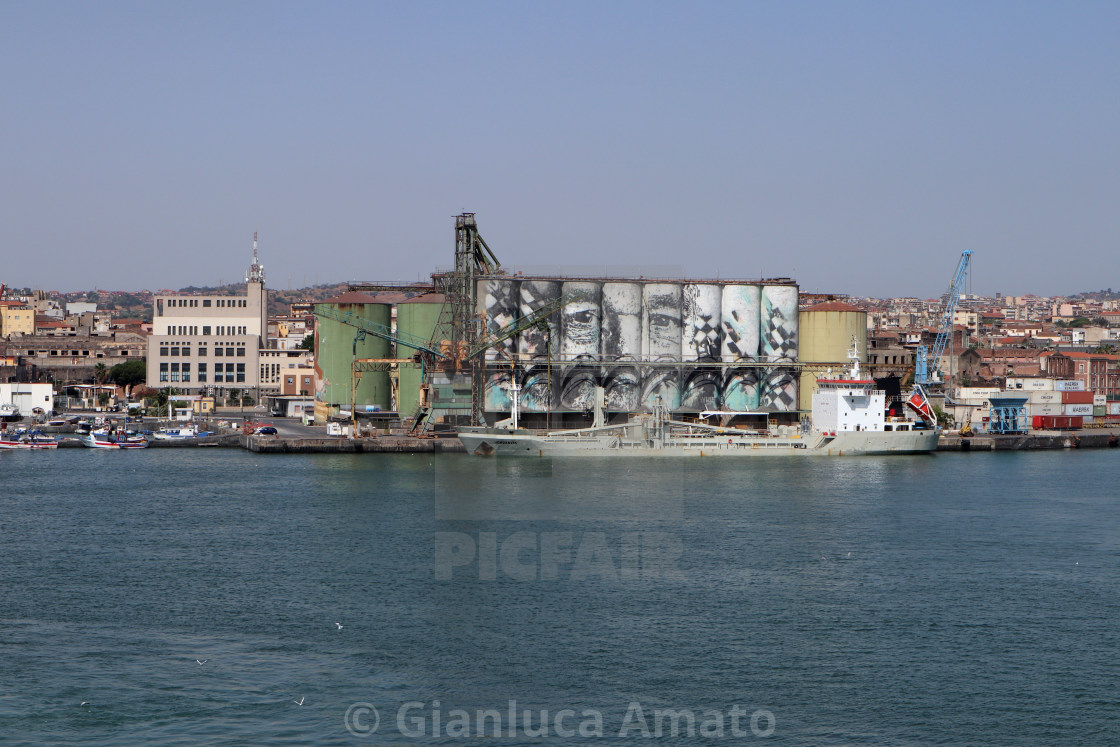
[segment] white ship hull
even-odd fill
[[[936,449],[939,430],[920,430],[889,432],[840,432],[834,435],[810,433],[803,437],[779,437],[764,435],[735,435],[671,436],[664,439],[629,439],[623,432],[613,433],[534,434],[529,432],[484,428],[463,428],[457,433],[468,453],[483,456],[645,456],[667,457],[846,456],[889,454],[916,454],[932,452]]]

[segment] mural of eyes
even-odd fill
[[[521,384],[522,389],[520,395],[521,408],[527,412],[545,412],[551,409],[550,404],[552,393],[549,374],[545,367],[532,367],[523,373]],[[551,378],[551,384],[555,385],[556,380],[555,372]]]
[[[638,370],[633,367],[619,367],[609,370],[603,378],[602,385],[605,391],[605,403],[608,410],[635,412],[641,407],[641,382]]]
[[[566,410],[579,411],[588,411],[593,409],[595,389],[599,383],[598,366],[568,366],[563,379],[560,400],[561,407]]]
[[[521,407],[527,412],[553,410],[586,411],[593,405],[596,382],[604,387],[607,407],[615,411],[636,411],[649,407],[656,398],[672,409],[795,410],[796,378],[785,362],[798,360],[798,291],[794,285],[628,280],[562,280],[502,276],[481,280],[479,311],[486,310],[488,328],[496,329],[571,291],[582,296],[550,316],[544,325],[525,330],[507,343],[506,351],[518,353],[517,377],[521,384]],[[500,411],[509,406],[508,363],[501,363],[502,375],[487,376],[487,408]],[[720,370],[703,364],[740,362],[767,361],[773,368],[731,367]],[[543,365],[546,354],[553,364],[551,380]]]
[[[642,407],[648,409],[657,404],[673,409],[678,409],[680,405],[680,375],[675,369],[648,369],[642,382]]]
[[[562,309],[562,354],[567,361],[583,356],[598,356],[600,347],[600,316],[601,288],[598,283],[582,282],[565,282],[563,292],[578,292],[583,294],[583,298],[569,304]]]
[[[686,377],[685,384],[681,393],[681,408],[688,410],[718,409],[720,402],[719,392],[720,376],[718,370],[708,369],[694,369]]]

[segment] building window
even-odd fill
[[[203,326],[202,329],[202,334],[205,336],[209,336],[211,333],[211,327],[209,326]]]
[[[182,350],[182,355],[188,358],[191,354],[191,348],[189,347],[183,347]]]
[[[209,365],[205,362],[200,362],[198,365],[198,371],[200,375],[205,375]]]
[[[222,357],[224,354],[224,348],[220,347],[215,347],[215,350],[214,355],[218,357]]]
[[[184,362],[182,365],[182,381],[186,382],[190,382],[190,374],[191,364],[188,362]]]
[[[237,363],[236,382],[245,382],[245,364],[241,363]]]
[[[203,307],[211,307],[211,299],[203,299],[203,304],[202,302]]]
[[[294,384],[294,379],[296,378],[292,376],[288,376],[287,378],[286,376],[286,383],[290,385]]]
[[[160,346],[159,351],[159,355],[164,357],[168,356],[169,352],[169,348],[166,346]]]
[[[243,347],[238,347],[236,353],[237,357],[244,357],[245,355],[245,348]]]
[[[226,347],[225,352],[226,350],[225,355],[228,357],[234,357],[233,347]]]
[[[198,355],[201,356],[206,356],[208,353],[208,348],[206,347],[199,347],[198,350]]]
[[[219,379],[222,374],[224,370],[224,363],[216,363],[214,368],[216,374],[219,374]]]
[[[164,382],[168,381],[168,365],[165,361],[160,364],[160,381]]]
[[[170,350],[170,354],[172,357],[176,357],[180,355],[180,348],[178,347],[171,347]]]

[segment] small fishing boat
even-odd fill
[[[207,431],[199,431],[197,427],[192,424],[182,426],[162,428],[153,434],[153,438],[161,440],[179,440],[205,437],[213,434]]]
[[[106,429],[93,430],[81,438],[82,443],[88,448],[109,449],[132,449],[147,448],[149,444],[145,437],[138,435],[130,435],[120,431],[110,431]]]
[[[37,430],[14,432],[4,431],[0,432],[0,449],[44,450],[57,448],[58,444],[56,439]]]

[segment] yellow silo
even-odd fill
[[[799,360],[803,363],[832,363],[835,374],[839,375],[846,369],[852,338],[856,339],[862,364],[867,362],[867,312],[852,305],[833,301],[810,307],[799,312]],[[799,409],[811,410],[812,396],[816,389],[817,371],[804,371],[800,376],[799,397]]]

